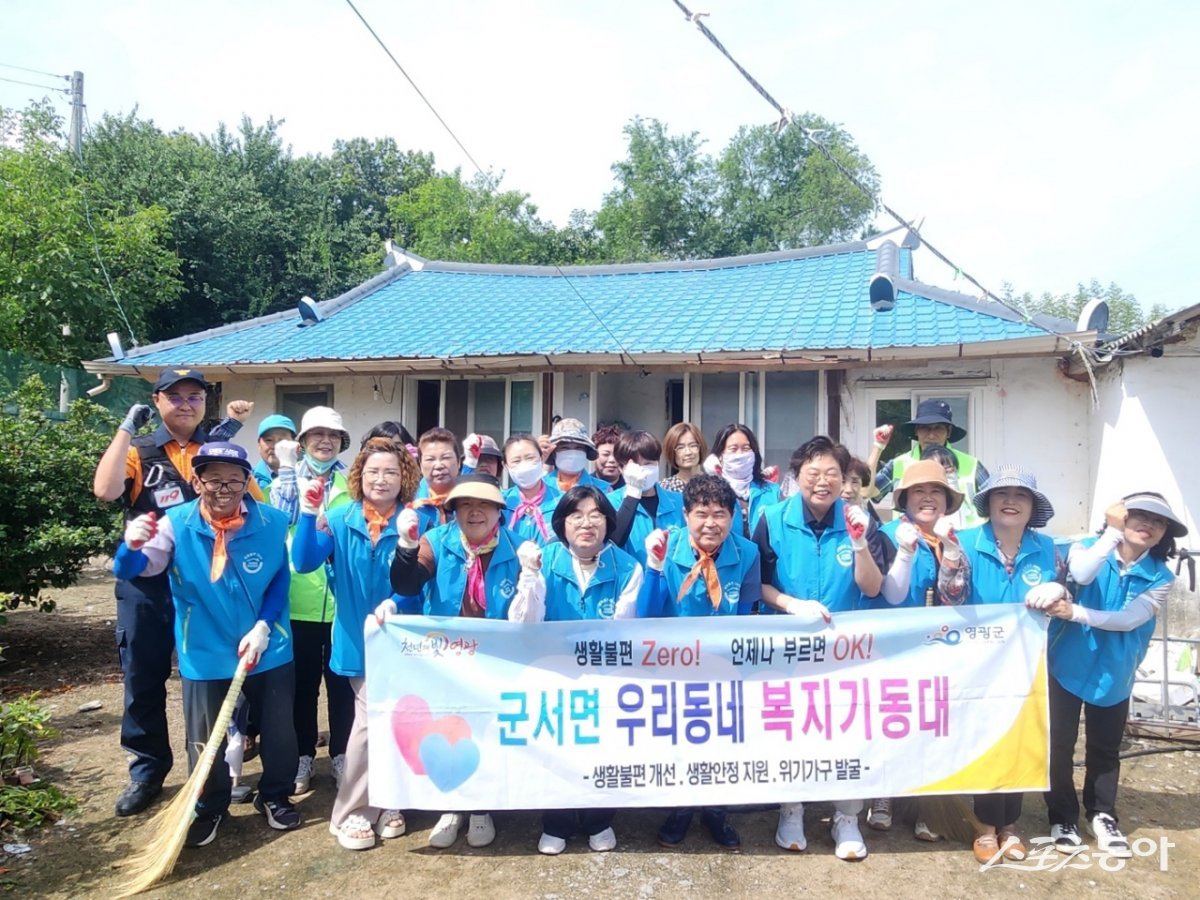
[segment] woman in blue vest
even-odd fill
[[[126,579],[168,572],[175,611],[175,634],[182,688],[189,771],[210,738],[240,657],[249,657],[243,692],[260,727],[262,766],[255,806],[274,830],[293,830],[302,820],[288,798],[298,757],[292,714],[294,670],[287,605],[290,576],[286,546],[288,522],[284,514],[245,495],[253,471],[244,449],[232,443],[218,442],[204,444],[192,460],[192,484],[199,498],[170,508],[161,519],[151,512],[131,520],[113,563],[116,577]],[[197,847],[212,843],[229,807],[231,788],[229,766],[218,764],[211,769],[186,836],[186,846]]]
[[[794,616],[800,626],[819,626],[830,623],[833,614],[866,608],[869,599],[878,596],[887,564],[886,543],[863,509],[846,505],[840,496],[851,456],[846,448],[824,436],[816,436],[799,447],[792,455],[790,469],[800,492],[765,510],[753,536],[762,558],[763,600],[769,608]],[[837,858],[858,861],[868,854],[858,823],[863,800],[836,801],[831,827]],[[781,848],[798,852],[807,849],[803,802],[782,802],[775,840]]]
[[[505,466],[513,485],[504,494],[508,512],[507,523],[520,542],[532,541],[543,547],[555,539],[550,525],[551,518],[562,494],[556,486],[543,480],[544,468],[537,439],[529,434],[514,434],[507,439],[503,448]]]
[[[460,616],[506,620],[518,583],[521,568],[517,553],[519,542],[514,533],[503,525],[506,508],[497,480],[484,474],[464,475],[446,497],[444,507],[453,520],[420,536],[416,512],[406,508],[398,520],[399,543],[391,568],[391,586],[398,595],[420,599],[405,610],[432,616]],[[443,815],[431,832],[428,845],[441,850],[455,843],[465,817],[458,812]],[[466,842],[473,847],[485,847],[496,838],[491,814],[478,811],[470,815]],[[381,618],[397,611],[396,604],[389,600],[380,605],[376,615]]]
[[[1038,490],[1035,477],[1016,466],[1003,466],[990,476],[973,500],[977,513],[988,520],[984,525],[956,534],[943,518],[934,529],[942,543],[943,558],[939,576],[939,594],[946,603],[1025,603],[1027,594],[1040,585],[1062,584],[1065,580],[1065,566],[1051,538],[1034,530],[1044,527],[1055,513],[1049,499]],[[975,795],[974,812],[985,828],[974,842],[974,855],[982,865],[1000,856],[1013,860],[1024,859],[1027,852],[1016,826],[1022,807],[1022,793],[995,793]]]
[[[373,612],[381,599],[390,595],[390,565],[397,543],[396,521],[399,509],[413,496],[420,478],[419,469],[404,447],[387,438],[371,438],[357,455],[347,477],[350,502],[326,511],[326,529],[316,527],[324,491],[320,482],[301,479],[301,516],[293,538],[292,559],[297,573],[313,571],[330,560],[336,586],[329,668],[348,680],[353,694],[353,719],[347,740],[345,764],[332,811],[330,829],[344,849],[359,850],[373,847],[377,832],[381,838],[395,838],[405,833],[405,821],[399,810],[381,810],[368,803],[367,700],[363,620]]]
[[[608,540],[616,518],[611,505],[600,491],[590,486],[578,485],[564,494],[553,515],[553,530],[559,540],[541,548],[529,541],[517,549],[522,568],[516,596],[508,612],[510,621],[529,622],[635,618],[643,576],[641,564]],[[549,810],[543,813],[543,832],[538,844],[539,853],[557,855],[565,851],[567,840],[575,833],[587,834],[589,847],[597,853],[614,849],[617,841],[612,827],[613,809]]]
[[[706,471],[724,478],[733,490],[737,498],[733,527],[735,532],[746,538],[752,537],[759,520],[766,509],[781,502],[780,487],[764,476],[763,459],[756,436],[748,426],[741,424],[730,424],[720,430],[714,440],[711,454],[706,461]],[[774,466],[770,470],[777,472]]]
[[[1173,580],[1166,561],[1176,555],[1175,540],[1187,535],[1187,528],[1159,493],[1145,492],[1130,495],[1107,511],[1107,526],[1101,535],[1073,544],[1067,558],[1071,577],[1077,588],[1073,604],[1065,592],[1027,599],[1027,604],[1053,615],[1048,638],[1050,737],[1050,790],[1045,794],[1054,845],[1063,852],[1072,853],[1082,846],[1077,826],[1080,806],[1073,779],[1073,761],[1081,708],[1086,720],[1086,762],[1083,792],[1085,816],[1097,841],[1097,849],[1119,859],[1133,856],[1128,840],[1119,828],[1115,804],[1120,771],[1120,745],[1128,718],[1129,700],[1137,668],[1147,650],[1159,610],[1166,602]]]
[[[646,572],[638,607],[638,616],[700,617],[750,614],[761,597],[761,577],[758,551],[754,544],[732,530],[737,498],[727,482],[716,476],[702,475],[691,478],[684,489],[685,529],[654,530],[646,537]],[[739,850],[741,838],[729,823],[724,808],[701,809],[701,820],[713,839],[722,849]],[[693,808],[673,810],[656,835],[661,846],[673,849],[685,840],[693,815]]]
[[[655,529],[681,528],[684,523],[682,495],[659,486],[659,462],[662,452],[662,446],[656,437],[648,432],[624,432],[617,441],[614,451],[614,457],[622,468],[624,487],[608,493],[608,500],[617,509],[615,529],[610,533],[611,541],[645,565],[645,538]]]

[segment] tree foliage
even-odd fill
[[[1107,302],[1109,309],[1108,334],[1119,335],[1134,330],[1167,314],[1168,310],[1163,304],[1154,304],[1148,311],[1143,308],[1132,293],[1125,292],[1114,282],[1105,287],[1097,279],[1092,279],[1089,284],[1079,283],[1075,292],[1055,295],[1046,291],[1037,298],[1028,292],[1016,297],[1010,287],[1006,290],[1006,299],[1024,310],[1030,315],[1045,314],[1076,322],[1085,304],[1098,298]]]
[[[93,498],[91,476],[115,426],[111,416],[87,399],[74,402],[64,420],[53,421],[43,413],[52,400],[41,378],[34,375],[0,403],[0,484],[5,485],[5,501],[0,507],[0,598],[11,608],[23,603],[34,605],[43,587],[69,587],[90,557],[110,552],[117,536],[114,509]]]

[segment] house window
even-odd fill
[[[777,372],[750,372],[739,374],[707,374],[691,377],[693,391],[698,381],[700,387],[698,408],[695,395],[691,397],[692,410],[700,409],[700,426],[710,443],[723,426],[733,423],[743,423],[754,431],[759,441],[765,463],[786,467],[794,449],[816,433],[818,393],[818,375],[813,372],[781,371]]]
[[[320,385],[282,385],[276,387],[276,412],[283,414],[299,424],[307,410],[317,406],[334,407],[334,393],[332,384],[322,384]]]
[[[510,405],[508,434],[534,432],[534,381],[515,380],[510,382]]]
[[[938,389],[925,386],[908,390],[891,388],[867,390],[868,411],[870,418],[869,426],[871,431],[881,425],[890,424],[896,427],[880,458],[880,465],[912,449],[914,443],[900,433],[899,426],[913,418],[921,401],[932,399],[942,400],[950,404],[952,421],[966,430],[967,434],[963,439],[950,445],[955,449],[974,455],[978,455],[973,445],[972,434],[974,430],[972,418],[979,401],[977,389]]]
[[[732,373],[704,374],[701,378],[700,417],[700,425],[707,439],[711,443],[721,428],[740,421],[740,375]]]

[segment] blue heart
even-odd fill
[[[480,752],[475,742],[469,738],[463,738],[452,745],[445,736],[439,733],[431,733],[422,740],[419,747],[419,756],[427,774],[435,786],[444,793],[454,790],[466,781],[477,770],[480,760]]]

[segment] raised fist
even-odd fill
[[[139,403],[131,405],[126,416],[120,425],[118,429],[126,431],[133,436],[150,421],[154,414],[153,408],[148,405]]]
[[[478,467],[479,461],[479,456],[483,446],[483,442],[481,436],[476,433],[471,433],[464,440],[462,444],[463,458],[463,465],[473,469]]]
[[[295,440],[280,440],[275,443],[274,447],[274,451],[281,468],[295,468],[298,461],[300,445]]]
[[[644,543],[647,556],[647,565],[654,571],[661,571],[663,566],[667,549],[668,537],[667,531],[663,529],[655,529],[648,534]]]
[[[302,514],[317,515],[321,508],[325,493],[325,485],[320,479],[297,478],[297,485],[300,501],[300,510]]]
[[[124,542],[132,550],[138,550],[156,535],[158,529],[156,512],[149,512],[135,518],[127,524],[124,534]]]
[[[910,555],[915,553],[919,537],[919,531],[906,517],[902,517],[900,523],[897,527],[895,534],[898,546],[901,551]]]
[[[412,549],[416,547],[418,542],[419,519],[415,510],[406,507],[399,514],[397,518],[397,527],[401,548]]]
[[[227,416],[236,420],[244,423],[252,412],[254,405],[253,401],[237,400],[233,400],[228,403],[226,409]]]
[[[847,531],[850,537],[852,546],[855,551],[861,550],[867,547],[866,533],[870,523],[870,518],[868,513],[859,507],[847,505],[844,508],[844,512]]]
[[[873,437],[875,446],[881,449],[889,443],[894,431],[894,426],[890,424],[886,424],[878,427],[874,430]]]
[[[949,560],[958,560],[961,556],[961,548],[954,528],[952,519],[948,517],[942,517],[934,524],[934,534],[941,542],[943,558]]]
[[[542,564],[542,552],[540,547],[533,541],[526,541],[518,547],[517,556],[521,569],[532,572],[536,572],[540,571]]]

